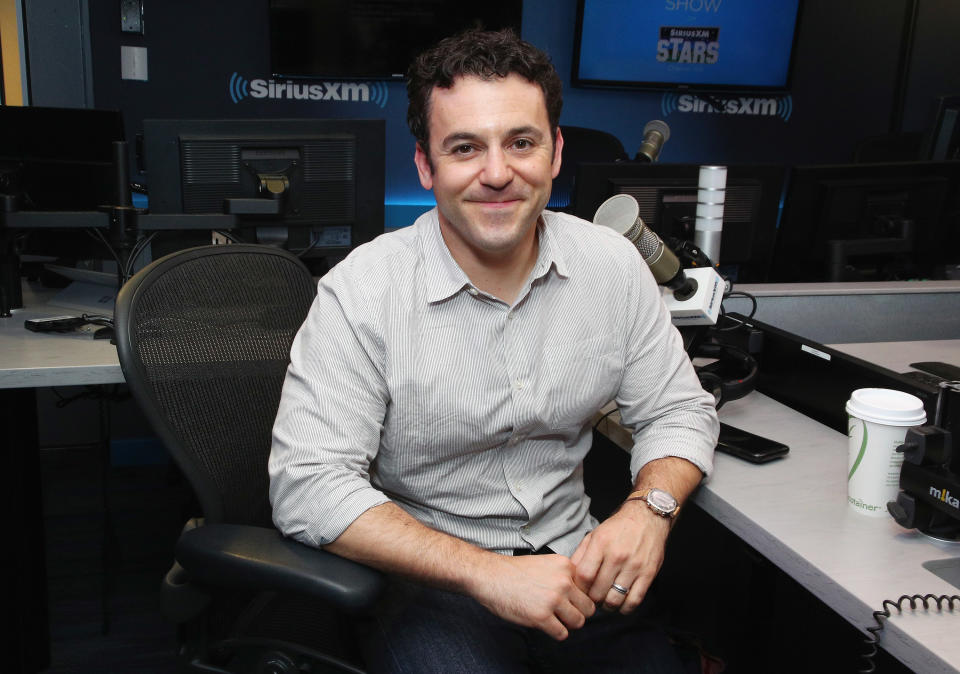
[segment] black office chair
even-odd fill
[[[359,611],[373,603],[383,584],[382,576],[370,568],[287,539],[272,527],[267,468],[273,425],[293,339],[307,313],[317,290],[309,272],[295,255],[265,246],[241,244],[192,248],[163,257],[139,272],[123,287],[117,299],[115,331],[120,362],[130,390],[194,490],[204,517],[189,520],[177,543],[173,567],[164,580],[162,596],[165,614],[180,625],[182,664],[192,671],[294,672],[361,671],[342,619],[343,611]]]
[[[571,212],[577,166],[582,162],[608,162],[624,160],[628,158],[621,141],[613,135],[604,131],[589,128],[561,125],[561,131],[564,141],[561,168],[553,183],[551,195],[547,205],[548,209]]]

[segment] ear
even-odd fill
[[[433,173],[429,158],[419,142],[416,145],[414,160],[417,169],[420,182],[423,188],[427,190],[431,190],[433,181]]]
[[[552,165],[552,178],[556,178],[560,170],[561,164],[561,156],[563,144],[563,139],[561,131],[558,125],[554,147],[554,155]]]

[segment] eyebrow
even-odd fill
[[[477,134],[464,131],[452,133],[444,138],[440,147],[447,148],[462,142],[475,141],[481,137]],[[529,136],[538,141],[542,141],[544,135],[538,127],[529,125],[512,128],[507,132],[506,137],[511,138],[519,136]]]

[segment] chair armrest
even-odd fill
[[[331,603],[346,611],[358,611],[369,607],[377,598],[385,582],[382,573],[369,567],[284,537],[276,529],[244,525],[222,524],[208,524],[182,532],[176,546],[176,559],[192,580],[216,586],[246,587],[252,589],[304,593]]]

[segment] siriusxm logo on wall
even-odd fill
[[[388,99],[388,86],[383,82],[342,82],[300,83],[289,80],[282,81],[259,79],[247,80],[235,71],[230,77],[228,88],[231,99],[236,104],[247,98],[277,100],[305,100],[309,101],[371,103],[384,109]]]
[[[665,93],[661,101],[661,110],[664,117],[676,113],[739,115],[779,117],[785,122],[789,121],[793,111],[792,97],[789,95],[765,98],[748,97],[702,96],[687,94]]]

